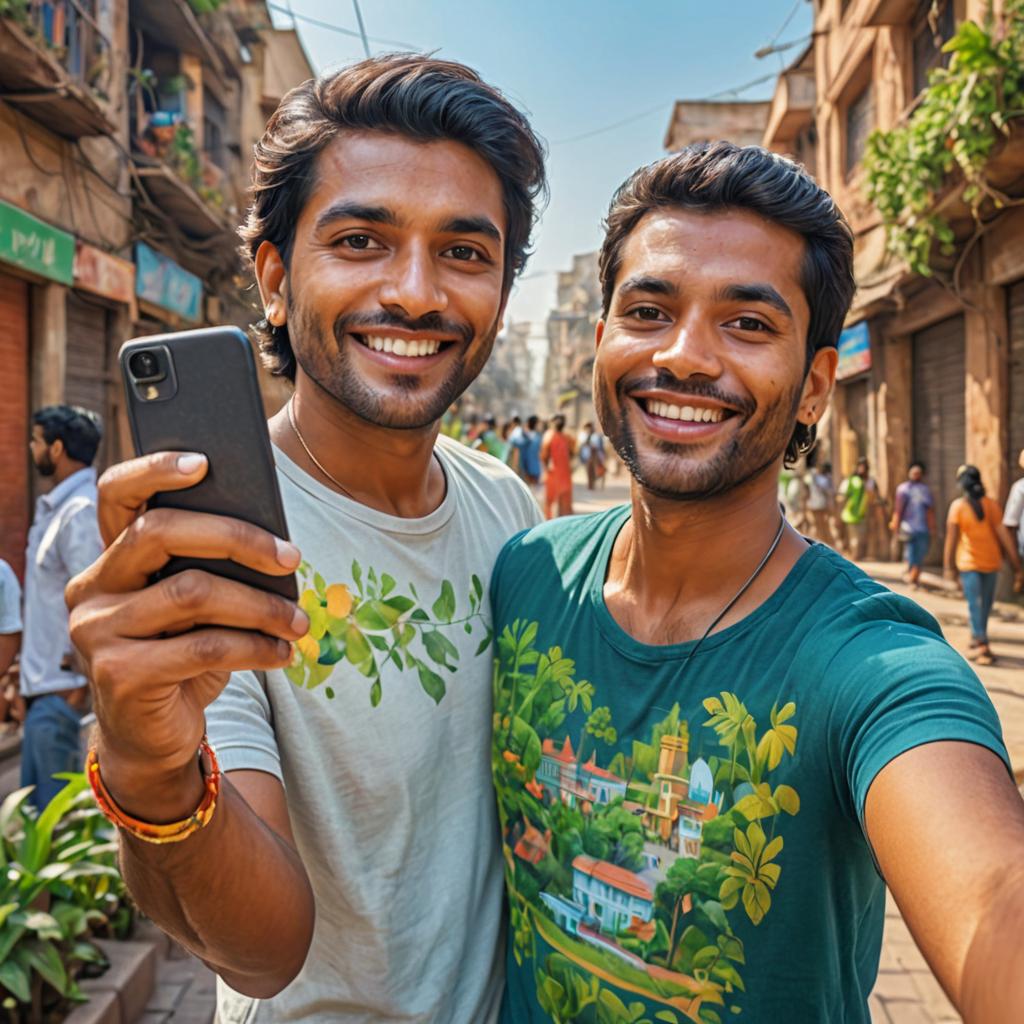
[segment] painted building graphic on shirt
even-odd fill
[[[457,631],[480,637],[474,656],[479,657],[491,647],[492,633],[485,614],[483,583],[477,575],[472,575],[461,604],[451,581],[442,579],[437,598],[431,602],[421,598],[412,582],[402,589],[393,576],[352,561],[350,581],[329,583],[305,560],[298,568],[301,595],[299,603],[310,619],[309,631],[294,644],[293,663],[283,671],[293,684],[308,691],[321,688],[327,699],[335,698],[335,690],[327,682],[339,663],[346,662],[367,681],[371,706],[378,706],[383,696],[382,671],[389,667],[416,678],[423,692],[438,705],[447,693],[443,671],[453,675],[459,667],[460,651],[450,636]]]
[[[772,783],[771,774],[796,751],[795,704],[772,707],[767,721],[759,724],[737,695],[727,691],[705,698],[700,721],[686,721],[677,704],[643,735],[621,736],[609,707],[599,705],[603,684],[576,678],[576,662],[557,646],[540,647],[537,624],[517,620],[499,634],[494,675],[495,708],[492,765],[499,804],[510,909],[512,949],[518,963],[532,967],[539,1006],[556,1021],[585,1024],[645,1019],[713,1024],[742,1011],[744,948],[734,929],[739,918],[758,925],[769,911],[782,871],[784,819],[799,812],[799,796],[789,785]]]

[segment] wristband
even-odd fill
[[[121,830],[145,842],[156,844],[173,843],[183,841],[208,824],[214,813],[220,790],[221,773],[215,752],[204,733],[198,752],[204,783],[204,794],[197,807],[188,818],[172,823],[161,825],[141,821],[125,813],[111,797],[102,779],[96,747],[91,746],[86,760],[85,771],[97,805],[106,818]]]

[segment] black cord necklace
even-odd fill
[[[680,675],[685,671],[690,661],[702,644],[727,614],[748,590],[764,569],[780,543],[783,535],[786,523],[785,517],[780,514],[780,522],[772,543],[751,575],[732,598],[710,624],[688,653],[680,670]]]

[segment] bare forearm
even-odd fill
[[[0,679],[4,676],[13,662],[18,652],[20,644],[20,633],[12,634],[0,634]]]
[[[1024,873],[1019,869],[1011,872],[995,887],[987,909],[982,915],[968,951],[961,980],[959,1005],[965,1024],[1018,1024],[1024,1017],[1024,957],[1019,941],[1021,921],[1024,917]]]
[[[291,982],[303,965],[311,940],[314,920],[314,902],[308,879],[297,853],[256,815],[227,777],[210,824],[181,843],[154,845],[127,836],[122,843],[122,868],[127,885],[140,908],[164,930],[220,974],[228,984],[244,994],[262,998],[273,996]]]

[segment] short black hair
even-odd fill
[[[255,147],[250,209],[240,232],[243,258],[251,263],[264,240],[273,243],[288,267],[299,216],[316,183],[315,164],[320,152],[345,131],[380,131],[420,142],[451,141],[466,145],[491,166],[501,184],[507,221],[503,289],[506,295],[527,261],[531,234],[547,189],[544,146],[523,113],[495,88],[484,82],[474,70],[460,63],[412,53],[397,53],[372,57],[297,86],[285,95]],[[262,318],[252,328],[267,367],[273,374],[294,380],[296,366],[287,326],[274,327]]]
[[[916,467],[921,468],[922,474],[926,474],[927,470],[925,462],[919,459],[915,459],[909,464],[908,470],[911,470]]]
[[[97,413],[78,406],[52,405],[40,409],[32,416],[32,424],[41,426],[44,439],[49,446],[58,440],[62,441],[68,457],[87,466],[91,465],[101,442],[103,432],[102,419]]]
[[[626,241],[646,214],[665,207],[711,213],[730,210],[748,210],[801,236],[806,244],[800,282],[810,311],[807,339],[806,373],[817,350],[836,346],[855,291],[852,231],[836,203],[801,166],[786,158],[757,146],[742,147],[721,140],[694,144],[637,171],[615,192],[605,223],[605,237],[598,258],[604,317],[608,315]],[[817,426],[797,423],[784,457],[790,465],[814,446]]]

